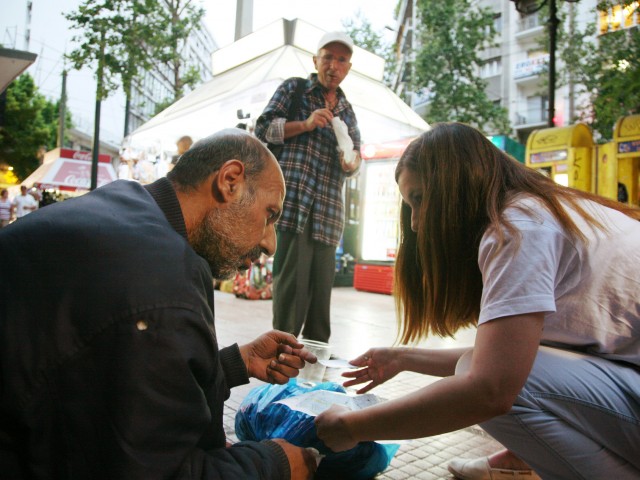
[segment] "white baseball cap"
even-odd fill
[[[319,41],[317,50],[318,52],[327,45],[334,42],[342,44],[345,46],[353,53],[353,41],[347,34],[337,31],[325,33]]]

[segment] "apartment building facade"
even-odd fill
[[[544,47],[546,35],[545,24],[548,20],[542,11],[526,15],[517,11],[514,2],[509,0],[478,0],[474,5],[490,9],[494,16],[494,27],[497,33],[494,47],[482,49],[477,52],[483,63],[477,72],[487,83],[486,92],[489,98],[507,109],[509,119],[513,128],[513,132],[485,132],[491,134],[507,133],[525,145],[528,136],[534,129],[545,128],[548,124],[548,86],[546,72],[550,57],[548,49]],[[397,44],[398,62],[400,67],[394,87],[396,92],[410,102],[412,108],[429,120],[428,115],[430,97],[428,91],[411,91],[412,79],[412,66],[419,40],[419,16],[417,0],[402,0],[399,10]],[[577,97],[578,87],[570,81],[561,83],[557,79],[555,93],[555,107],[554,124],[559,127],[573,123],[582,99]],[[567,28],[570,20],[578,30],[584,30],[585,26],[598,20],[595,8],[598,0],[583,0],[573,3],[556,0],[558,7],[566,14],[562,28]],[[556,68],[558,72],[562,67],[562,62],[556,54]]]

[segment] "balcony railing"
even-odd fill
[[[540,109],[530,109],[516,114],[516,121],[515,123],[517,126],[543,123],[547,122],[547,111]]]
[[[538,27],[543,26],[543,22],[537,14],[531,14],[533,15],[528,15],[521,19],[518,23],[518,32],[522,32],[533,29]]]

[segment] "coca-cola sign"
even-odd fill
[[[65,158],[90,162],[92,161],[92,152],[88,151],[80,151],[62,148],[60,150],[60,157]],[[111,159],[110,155],[103,154],[99,154],[98,158],[99,162],[104,163],[110,163]]]
[[[92,166],[91,162],[80,159],[59,158],[51,168],[44,176],[41,181],[42,184],[53,185],[60,187],[67,187],[70,189],[80,189],[89,190],[91,185],[91,170]],[[110,163],[98,163],[97,184],[98,187],[115,180],[116,178],[115,172]]]

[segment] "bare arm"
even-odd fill
[[[333,115],[330,110],[326,109],[320,109],[313,111],[307,119],[303,121],[296,121],[286,122],[284,128],[284,138],[287,139],[300,134],[312,131],[316,128],[323,128],[328,125],[333,117]]]
[[[316,417],[319,437],[333,449],[340,450],[353,447],[359,441],[386,439],[417,438],[449,432],[481,422],[509,411],[515,398],[527,379],[537,352],[543,326],[543,313],[536,313],[502,318],[481,325],[478,330],[470,366],[468,372],[447,377],[404,397],[362,410],[353,412],[333,408]],[[422,366],[422,361],[413,360],[412,365]],[[430,367],[420,371],[435,371]]]
[[[427,375],[443,377],[453,375],[458,359],[471,348],[447,349],[394,348],[373,348],[349,362],[363,369],[345,372],[342,376],[352,379],[343,383],[346,387],[363,384],[367,384],[356,392],[362,394],[389,380],[402,371],[411,371]]]

